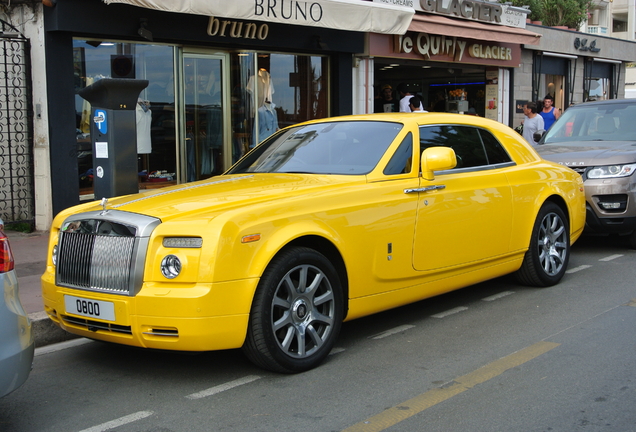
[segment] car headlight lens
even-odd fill
[[[173,279],[177,277],[180,273],[182,267],[181,262],[177,256],[173,255],[168,255],[164,257],[161,263],[161,271],[164,276],[169,279]]]
[[[55,245],[52,251],[52,262],[55,267],[57,265],[57,263],[58,245]]]
[[[621,177],[626,177],[632,175],[636,169],[636,164],[628,164],[624,165],[614,165],[595,167],[588,171],[587,177],[591,179],[616,178]]]

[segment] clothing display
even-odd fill
[[[136,123],[137,145],[137,154],[147,154],[152,153],[151,131],[152,115],[149,102],[147,101],[138,100],[136,108]]]
[[[275,132],[279,129],[278,124],[277,114],[275,110],[275,105],[269,102],[265,102],[258,110],[258,131],[257,138],[259,143],[264,140]],[[258,144],[255,141],[254,144]]]
[[[267,70],[260,68],[256,76],[251,76],[247,85],[247,90],[251,93],[257,92],[258,97],[257,106],[262,106],[267,101],[272,102],[272,98],[275,91],[269,72]]]

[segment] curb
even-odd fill
[[[78,338],[79,336],[69,333],[62,329],[53,322],[44,311],[30,314],[28,315],[32,325],[32,332],[34,339],[36,348]]]

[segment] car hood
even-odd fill
[[[197,182],[183,184],[121,197],[110,198],[107,203],[107,209],[119,210],[156,217],[165,222],[173,219],[193,217],[206,213],[210,217],[215,213],[264,203],[270,201],[288,199],[310,194],[314,197],[324,194],[335,187],[340,191],[347,187],[366,182],[366,176],[305,175],[301,174],[258,174],[224,175]],[[81,210],[85,211],[101,210],[101,204],[93,202],[93,205]]]
[[[579,166],[606,165],[630,163],[636,162],[636,142],[632,141],[579,141],[577,142],[542,144],[535,147],[538,153],[545,159],[559,163],[568,166]]]

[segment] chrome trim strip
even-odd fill
[[[186,186],[181,188],[163,191],[155,194],[150,195],[146,195],[131,201],[127,201],[123,203],[117,204],[112,206],[112,208],[118,208],[130,204],[153,198],[174,193],[181,192],[187,190],[210,186],[213,185],[231,182],[246,179],[253,177],[253,175],[245,176],[221,180]]]

